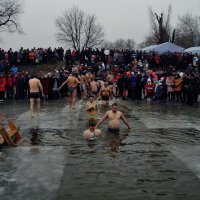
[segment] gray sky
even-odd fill
[[[56,42],[55,36],[56,30],[55,23],[55,19],[62,14],[64,10],[77,6],[82,10],[88,13],[96,15],[97,21],[104,27],[106,35],[106,40],[113,41],[120,38],[127,39],[127,38],[134,39],[137,44],[142,42],[145,36],[150,30],[148,15],[148,6],[150,6],[158,13],[167,9],[170,2],[172,6],[172,18],[171,22],[173,26],[176,24],[178,16],[181,16],[187,12],[200,16],[200,0],[123,0],[23,0],[24,4],[24,12],[20,19],[22,27],[26,35],[11,34],[5,33],[1,34],[1,40],[0,47],[5,49],[12,48],[17,51],[21,47],[27,48],[38,47],[47,48],[51,46],[52,48],[60,46],[66,47]]]

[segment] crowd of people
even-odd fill
[[[24,49],[22,46],[21,49],[18,51],[13,51],[11,47],[8,51],[5,50],[0,48],[0,69],[5,71],[5,72],[9,70],[10,66],[15,65],[26,65],[45,64],[51,64],[55,63],[60,60],[63,60],[64,56],[64,49],[61,47],[55,48],[53,49],[50,47],[46,49],[44,48],[35,48],[35,47],[32,49]]]
[[[193,55],[190,53],[182,54],[177,52],[172,54],[168,52],[160,55],[155,52],[130,51],[87,49],[81,52],[68,50],[64,53],[62,48],[55,49],[60,60],[65,59],[66,65],[60,68],[46,74],[41,73],[31,74],[19,70],[19,68],[12,65],[7,72],[0,72],[0,101],[7,99],[26,100],[30,98],[29,81],[33,75],[39,78],[43,87],[45,99],[58,99],[69,95],[74,109],[74,96],[72,90],[76,90],[79,98],[94,95],[108,103],[109,99],[115,97],[119,97],[123,99],[139,100],[146,99],[156,100],[158,102],[165,101],[186,103],[191,106],[198,101],[200,77],[199,73],[200,63],[200,59],[197,54]],[[62,84],[70,77],[75,77],[71,79],[77,81],[77,86],[73,85],[68,88],[68,84]],[[18,52],[24,52],[23,48]],[[62,53],[58,53],[57,50],[61,50]],[[2,62],[2,52],[0,57]]]

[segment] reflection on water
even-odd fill
[[[41,134],[37,133],[39,132],[39,128],[31,128],[30,131],[31,136],[30,141],[32,145],[37,145],[41,143],[42,138]]]

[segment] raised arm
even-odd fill
[[[131,128],[127,120],[123,114],[121,116],[122,121],[125,123],[129,130]]]
[[[96,105],[96,109],[99,115],[102,115],[103,114],[100,110],[97,104]]]
[[[100,126],[108,117],[108,112],[106,112],[106,113],[101,120],[97,123],[96,127],[97,129],[99,125]]]
[[[68,83],[68,78],[67,80],[62,83],[62,84],[58,89],[60,90],[64,85]]]
[[[76,83],[79,84],[80,84],[80,82],[76,77]]]

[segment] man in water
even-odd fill
[[[87,94],[88,96],[92,94],[91,93],[90,82],[91,82],[93,77],[94,77],[92,73],[90,72],[89,72],[85,74],[85,78],[86,84]]]
[[[89,140],[93,140],[101,136],[102,133],[101,133],[100,129],[98,129],[94,126],[96,126],[96,123],[91,121],[89,124],[89,129],[85,130],[83,133],[83,139]]]
[[[39,116],[40,108],[40,91],[42,94],[42,96],[44,96],[43,89],[42,85],[39,79],[38,80],[34,74],[30,80],[29,79],[30,95],[30,109],[31,115],[33,118],[34,114],[33,110],[34,104],[35,99],[37,103],[37,110]]]
[[[104,82],[104,84],[101,88],[99,92],[99,97],[102,98],[100,99],[104,101],[106,106],[109,106],[109,100],[111,96],[112,98],[112,94],[110,90],[110,87],[109,87],[107,82]]]
[[[122,113],[123,112],[118,111],[118,106],[115,102],[113,105],[112,103],[112,110],[106,112],[106,113],[101,120],[97,123],[96,127],[97,129],[99,125],[100,126],[107,118],[109,120],[108,125],[108,131],[113,133],[117,133],[119,132],[120,120],[121,120],[125,123],[129,130],[131,128],[127,120]]]
[[[97,97],[99,91],[98,90],[98,82],[93,78],[92,78],[90,83],[91,95],[95,95],[93,96]]]
[[[68,84],[68,88],[70,95],[69,99],[70,103],[70,108],[75,109],[76,109],[75,105],[76,97],[76,93],[77,85],[80,84],[80,83],[76,77],[76,74],[72,73],[74,74],[70,74],[70,75],[66,81],[64,82],[63,83],[59,88],[59,90],[66,84]]]
[[[80,95],[81,99],[84,99],[86,96],[85,92],[86,93],[85,89],[86,91],[85,78],[84,74],[81,73],[78,77],[78,79],[80,83],[79,88],[80,86]]]

